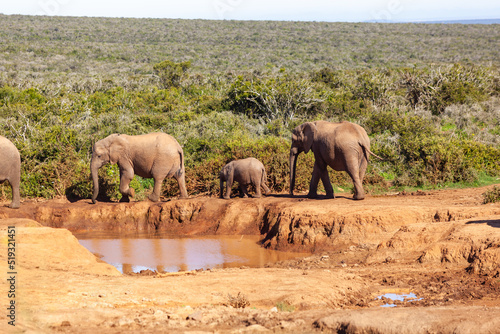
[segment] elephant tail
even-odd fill
[[[369,160],[369,155],[371,155],[381,160],[385,160],[379,156],[375,154],[367,147],[362,143],[360,143],[358,144],[362,147],[364,155],[367,160]]]
[[[184,157],[182,148],[179,148],[178,152],[180,160],[180,164],[179,168],[176,173],[175,176],[177,178],[181,177],[184,173],[185,172],[184,161]]]
[[[262,169],[261,184],[266,185],[267,183],[267,174],[265,170],[265,168]]]

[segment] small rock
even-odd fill
[[[156,316],[160,316],[164,315],[164,312],[161,310],[155,310],[153,314]]]
[[[270,311],[273,312],[278,312],[278,311],[277,307],[273,307],[273,309],[272,307]]]
[[[134,323],[134,321],[130,319],[126,318],[122,318],[115,324],[120,327],[124,326],[128,326]]]
[[[63,327],[67,327],[71,326],[70,322],[68,321],[62,321],[61,325],[59,326]]]
[[[258,332],[269,332],[270,330],[263,326],[258,324],[254,324],[249,326],[239,331],[240,332],[244,333],[247,332],[253,333]]]
[[[201,311],[197,311],[187,316],[186,320],[202,321],[203,315]]]

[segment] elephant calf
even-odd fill
[[[19,152],[14,144],[8,139],[0,135],[0,183],[8,181],[11,187],[12,191],[12,201],[9,207],[16,209],[20,207],[20,169],[21,161]]]
[[[183,150],[174,137],[164,133],[152,133],[143,135],[132,136],[121,134],[113,134],[96,142],[93,148],[91,163],[91,172],[94,188],[92,202],[96,204],[96,199],[99,191],[98,176],[98,169],[107,163],[118,164],[120,172],[120,185],[119,189],[125,201],[130,197],[134,197],[134,190],[128,186],[135,174],[145,178],[154,178],[154,188],[152,193],[149,197],[150,200],[155,202],[159,200],[162,183],[165,177],[174,177],[178,182],[181,198],[187,197],[187,193],[185,183],[185,175]]]
[[[261,197],[261,186],[264,190],[266,195],[270,193],[270,189],[266,186],[267,180],[267,175],[263,164],[258,160],[254,158],[245,158],[247,159],[235,160],[230,162],[223,167],[220,172],[220,197],[226,199],[230,199],[232,185],[234,181],[238,182],[240,191],[244,198],[248,197],[247,186],[252,185],[255,189],[255,194],[253,197],[257,198]],[[224,182],[226,182],[226,192],[224,196]]]

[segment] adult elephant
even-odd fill
[[[327,170],[327,165],[338,171],[346,171],[352,179],[355,188],[354,199],[359,200],[364,199],[365,195],[362,183],[366,170],[370,154],[380,159],[382,159],[370,151],[370,140],[365,130],[359,125],[348,122],[333,123],[324,121],[317,121],[313,122],[308,122],[298,126],[293,130],[292,137],[292,143],[290,151],[290,194],[293,195],[295,183],[296,166],[298,154],[302,152],[308,153],[311,149],[315,157],[315,162],[309,189],[308,198],[317,198],[317,188],[320,178],[323,183],[326,193],[327,198],[334,198],[334,194]]]
[[[246,198],[248,195],[247,186],[250,185],[254,187],[255,191],[254,199],[262,196],[261,190],[261,186],[264,190],[266,195],[270,194],[270,189],[266,186],[267,180],[267,175],[263,164],[256,158],[251,157],[249,158],[231,161],[222,168],[219,175],[220,181],[220,197],[226,199],[230,199],[232,185],[234,181],[238,182],[241,195]],[[224,196],[224,182],[226,182],[226,192]]]
[[[14,144],[8,139],[0,135],[0,183],[3,183],[4,181],[8,181],[12,190],[12,201],[9,207],[15,209],[20,208],[20,169],[21,161],[19,152]]]
[[[164,133],[150,133],[150,134],[131,136],[123,134],[113,134],[95,143],[93,150],[90,168],[93,182],[94,190],[91,202],[96,203],[96,199],[99,191],[98,178],[98,169],[107,163],[118,164],[120,172],[120,185],[119,189],[125,201],[130,197],[134,197],[134,190],[128,186],[135,174],[145,178],[154,178],[154,188],[152,194],[148,197],[151,201],[155,202],[159,200],[162,183],[165,177],[174,177],[177,181],[179,186],[181,199],[187,197],[185,182],[184,155],[181,147],[174,137]]]

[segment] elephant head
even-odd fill
[[[114,134],[96,142],[93,148],[92,157],[90,166],[91,168],[91,174],[93,182],[93,190],[92,201],[95,205],[99,191],[98,174],[98,170],[104,165],[109,163],[114,164],[118,162],[120,158],[123,154],[126,146],[121,142],[119,134]]]
[[[295,184],[296,169],[297,157],[301,152],[308,153],[312,146],[316,129],[315,124],[311,122],[307,122],[296,127],[292,132],[292,143],[290,151],[290,195],[293,195],[293,192]]]

